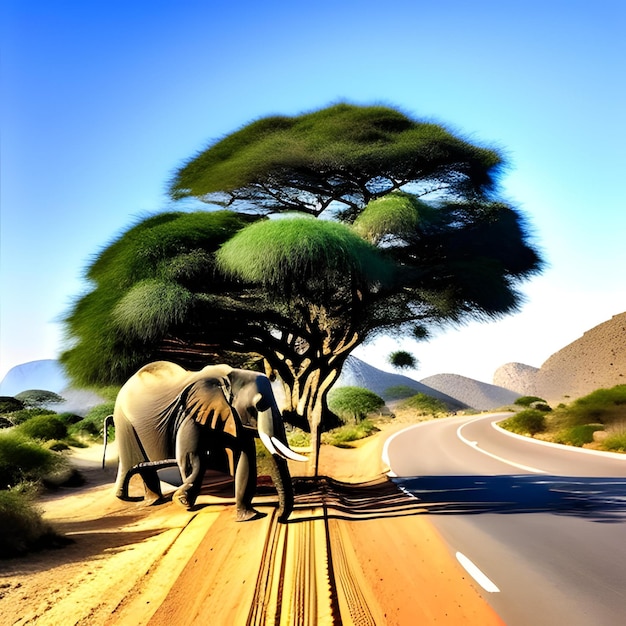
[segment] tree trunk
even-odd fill
[[[340,360],[335,358],[331,364],[317,364],[317,367],[306,360],[304,366],[296,368],[285,360],[280,365],[276,370],[284,386],[286,403],[283,412],[284,419],[294,425],[309,431],[311,435],[311,444],[313,451],[310,464],[314,476],[318,476],[319,464],[319,453],[322,431],[337,425],[332,418],[333,414],[328,410],[327,401],[327,394],[339,376],[345,358]]]

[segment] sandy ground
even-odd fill
[[[235,523],[231,480],[221,475],[209,475],[194,511],[186,512],[170,502],[156,507],[122,502],[113,497],[114,460],[105,471],[99,468],[101,448],[94,447],[75,455],[74,460],[89,481],[84,488],[63,490],[42,500],[45,516],[59,532],[73,540],[70,546],[0,563],[0,625],[168,625],[206,624],[235,626],[247,624],[314,625],[333,624],[388,625],[439,624],[501,624],[428,521],[417,501],[399,492],[385,477],[381,457],[384,439],[407,424],[391,423],[353,449],[322,447],[319,482],[302,475],[302,464],[291,465],[296,490],[295,509],[287,525],[276,521],[277,497],[261,484],[254,506],[266,516],[248,523]]]

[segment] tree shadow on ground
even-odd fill
[[[495,513],[503,514],[540,513],[575,516],[597,522],[614,523],[626,521],[626,478],[601,478],[524,475],[471,476],[432,476],[388,479],[384,477],[370,482],[355,484],[342,482],[326,477],[315,479],[299,478],[295,480],[295,511],[316,507],[324,508],[327,518],[354,520],[426,514],[472,514]],[[297,518],[293,522],[304,521],[305,518]]]
[[[626,522],[626,478],[568,477],[547,475],[525,474],[519,475],[476,476],[431,476],[393,479],[394,483],[403,491],[417,499],[429,513],[445,514],[516,513],[550,513],[560,515],[576,516],[598,522]]]

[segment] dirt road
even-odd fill
[[[67,490],[44,501],[47,518],[75,543],[65,548],[0,563],[0,625],[52,626],[117,624],[140,625],[206,624],[225,625],[270,624],[290,625],[347,624],[363,625],[450,624],[501,624],[448,551],[416,501],[401,493],[383,476],[380,455],[383,441],[392,427],[363,442],[355,449],[322,448],[321,467],[326,478],[316,481],[309,477],[295,478],[295,509],[287,525],[276,521],[277,497],[263,488],[254,505],[266,516],[251,522],[235,524],[231,481],[209,476],[195,512],[186,512],[171,503],[151,508],[120,502],[111,494],[112,471],[103,472],[87,458],[82,463],[91,483],[79,492]]]

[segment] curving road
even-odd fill
[[[429,518],[447,542],[451,551],[476,582],[477,588],[508,626],[552,626],[556,624],[610,626],[624,623],[626,608],[626,455],[602,453],[538,442],[508,433],[494,425],[507,414],[494,414],[425,422],[400,432],[387,442],[384,457],[397,484],[420,501],[429,513]]]

